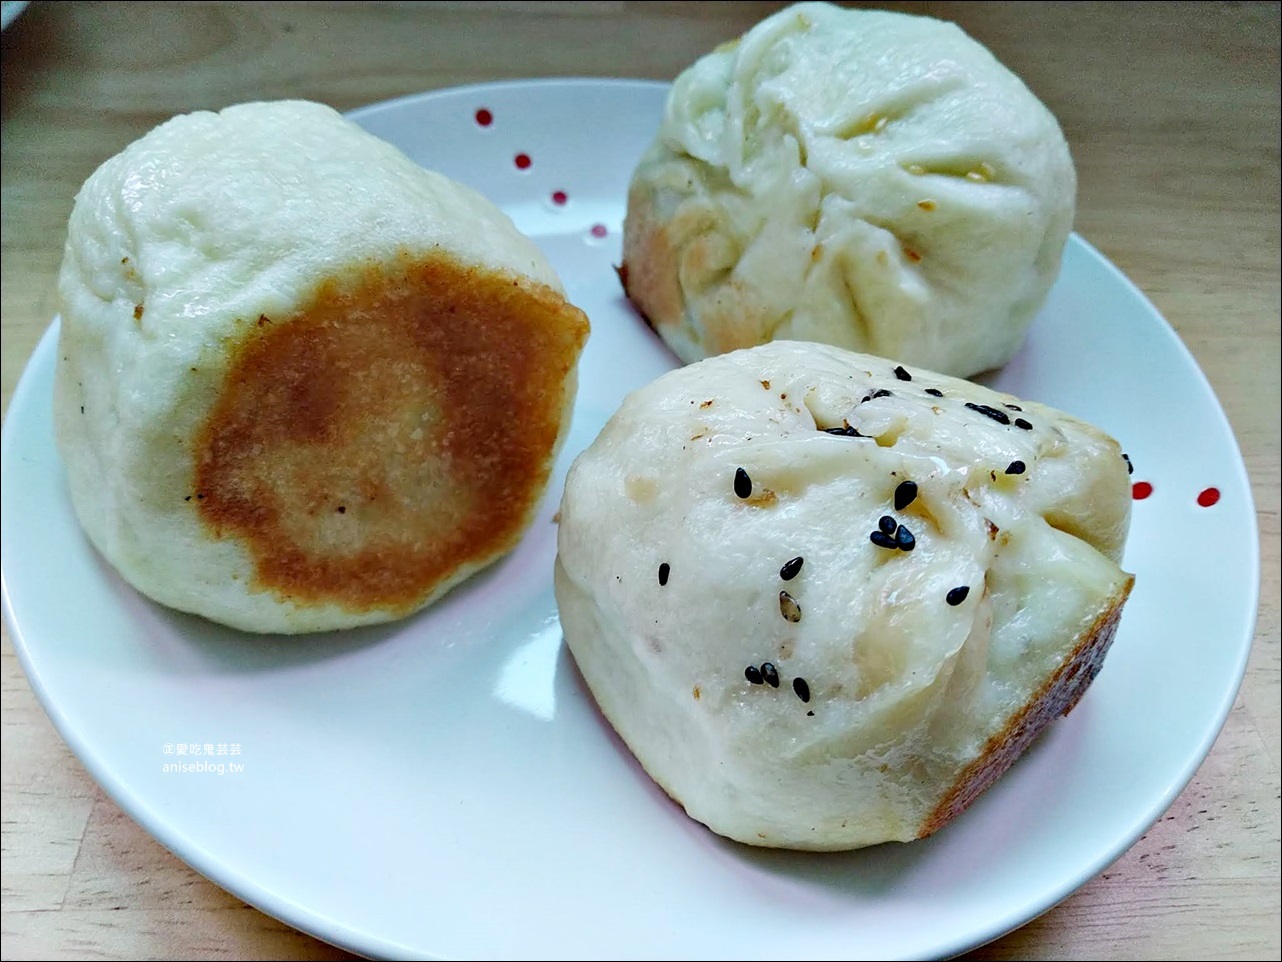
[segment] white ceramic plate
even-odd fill
[[[1088,696],[962,818],[929,840],[831,856],[751,850],[719,839],[688,819],[654,787],[596,712],[561,642],[551,585],[555,508],[564,471],[628,392],[674,364],[626,303],[615,276],[626,181],[659,119],[664,87],[640,82],[550,81],[479,86],[424,95],[364,109],[355,118],[420,161],[484,190],[542,245],[593,324],[571,436],[538,521],[515,553],[423,614],[399,625],[300,640],[250,638],[155,606],[132,592],[87,546],[72,515],[50,429],[54,330],[40,344],[15,394],[3,436],[3,560],[6,616],[31,683],[72,750],[125,810],[194,868],[265,911],[333,943],[373,956],[593,958],[915,958],[955,954],[1018,926],[1063,898],[1125,851],[1171,803],[1208,751],[1235,696],[1253,632],[1258,566],[1254,513],[1242,461],[1218,403],[1187,351],[1145,298],[1082,239],[1070,241],[1061,277],[1020,355],[993,380],[1001,388],[1067,409],[1121,438],[1151,496],[1136,503],[1126,565],[1138,578],[1110,656]],[[213,771],[163,771],[177,763],[214,765]],[[1221,496],[1211,508],[1196,499],[1213,486]]]
[[[0,5],[0,30],[7,29],[12,23],[25,9],[29,4],[29,0],[4,0]]]

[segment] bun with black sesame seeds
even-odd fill
[[[1127,465],[1114,439],[1063,412],[925,370],[814,343],[780,341],[687,365],[631,395],[569,471],[560,509],[555,587],[565,639],[598,706],[649,774],[695,819],[728,838],[763,847],[839,850],[927,836],[952,819],[1009,767],[1043,727],[1075,705],[1100,669],[1134,579],[1120,568],[1131,513]]]
[[[54,393],[55,427],[73,504],[88,538],[129,583],[158,602],[248,631],[292,634],[383,622],[411,614],[510,549],[532,521],[569,423],[588,320],[568,302],[552,266],[499,209],[473,190],[432,172],[322,104],[282,100],[172,118],[106,162],[82,186],[71,216],[59,284],[61,327]]]

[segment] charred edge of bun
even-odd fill
[[[614,268],[625,295],[640,318],[652,332],[658,334],[658,330],[654,322],[634,294],[633,290],[629,288],[629,268],[626,261]]]
[[[617,271],[625,294],[648,325],[657,332],[660,325],[680,325],[685,318],[685,305],[677,265],[677,257],[666,227],[655,215],[650,197],[642,191],[632,190],[629,195],[628,215],[624,225],[622,262]]]
[[[1118,627],[1123,607],[1132,589],[1134,578],[1128,575],[1126,582],[1060,667],[1002,730],[989,738],[980,756],[963,770],[952,788],[923,822],[917,837],[923,838],[935,832],[960,814],[1005,773],[1030,745],[1040,732],[1056,718],[1067,714],[1075,707],[1099,672]]]

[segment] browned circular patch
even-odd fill
[[[255,586],[302,604],[329,603],[354,611],[410,612],[463,565],[486,561],[515,543],[547,480],[564,407],[567,377],[589,332],[586,317],[553,291],[526,279],[461,265],[445,255],[372,264],[319,286],[312,301],[290,317],[246,319],[245,336],[236,344],[224,387],[196,443],[197,511],[216,537],[240,540],[255,562]]]

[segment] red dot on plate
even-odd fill
[[[558,190],[552,193],[551,198],[552,201],[555,205],[562,206],[566,204],[568,200],[568,196],[566,192],[561,190]]]
[[[490,110],[483,108],[479,108],[475,113],[475,121],[479,126],[486,127],[490,125],[493,121],[493,116]]]
[[[515,166],[521,170],[526,170],[531,166],[532,162],[531,158],[526,153],[519,153],[514,159]]]
[[[1210,507],[1216,504],[1220,499],[1220,491],[1214,487],[1209,487],[1198,494],[1197,503],[1203,507]]]
[[[591,237],[599,238],[607,237],[608,231],[604,224],[593,224],[590,230]]]
[[[1143,500],[1149,497],[1153,492],[1153,486],[1148,482],[1144,481],[1134,482],[1132,489],[1132,495],[1135,500]]]

